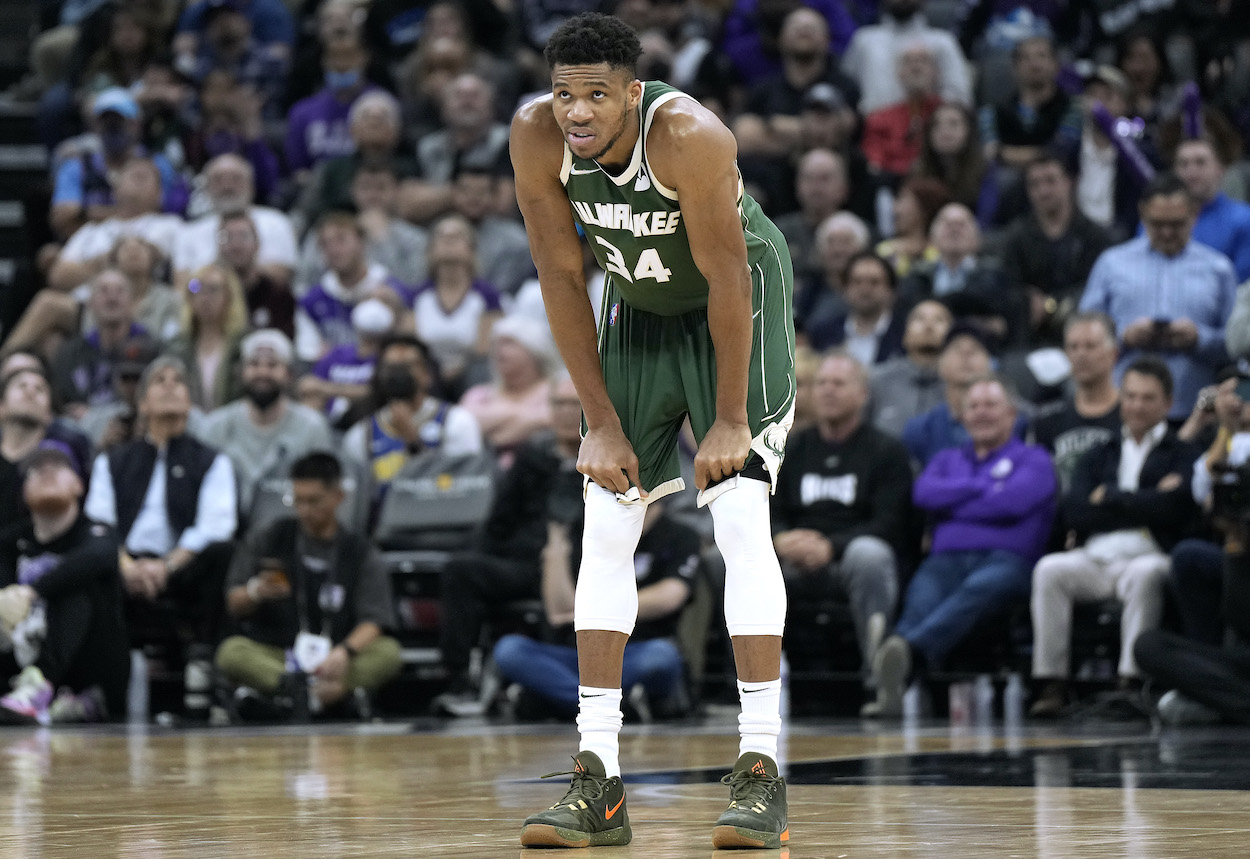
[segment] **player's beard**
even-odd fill
[[[607,144],[598,152],[590,158],[596,161],[603,156],[619,141],[627,127],[627,123],[630,117],[631,112],[628,108],[622,115],[619,125]]]

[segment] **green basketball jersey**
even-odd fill
[[[629,164],[620,175],[609,174],[593,160],[578,158],[565,144],[561,178],[570,199],[575,219],[582,226],[599,263],[618,288],[625,302],[641,310],[669,317],[707,306],[709,285],[692,258],[677,192],[660,185],[654,178],[647,157],[646,138],[657,109],[669,100],[691,97],[662,82],[650,81],[644,82],[643,96],[638,109],[641,131]],[[771,245],[784,245],[784,238],[749,195],[745,193],[739,176],[738,208],[748,251],[748,263],[753,267]]]

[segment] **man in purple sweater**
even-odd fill
[[[931,555],[921,564],[907,590],[901,615],[893,634],[882,643],[873,660],[878,683],[878,699],[865,705],[861,714],[872,717],[901,716],[903,689],[915,673],[939,662],[982,619],[1015,600],[1028,599],[1031,585],[1030,571],[1045,548],[1055,509],[1056,480],[1053,464],[1043,448],[1025,444],[1012,436],[1016,412],[1008,385],[999,378],[985,378],[972,383],[964,397],[962,422],[971,440],[964,445],[939,452],[913,484],[914,505],[928,512],[934,529]]]

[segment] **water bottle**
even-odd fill
[[[127,698],[127,721],[145,723],[149,714],[149,689],[148,664],[144,652],[140,649],[133,649],[130,654],[130,674]]]
[[[1021,675],[1013,671],[1008,677],[1006,686],[1004,690],[1003,709],[1005,723],[1009,726],[1013,725],[1018,726],[1023,718],[1024,700],[1025,695]]]
[[[981,674],[976,677],[973,696],[974,704],[974,719],[976,725],[987,725],[992,721],[995,693],[993,682],[988,674]]]

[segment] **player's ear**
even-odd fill
[[[641,81],[635,78],[630,83],[627,90],[628,107],[632,109],[637,107],[641,102],[643,91],[643,85]]]

